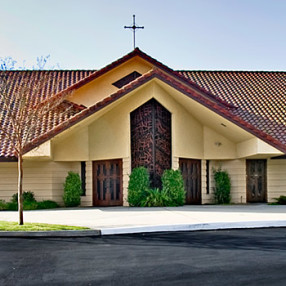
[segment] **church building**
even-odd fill
[[[173,70],[136,48],[130,53],[99,70],[10,71],[12,85],[14,81],[20,82],[26,76],[50,75],[62,81],[57,96],[72,90],[71,95],[64,100],[73,108],[65,117],[59,112],[43,118],[39,129],[35,133],[26,147],[24,158],[24,191],[33,191],[37,200],[53,200],[63,205],[63,184],[69,171],[79,172],[82,180],[84,192],[81,198],[81,206],[127,206],[128,186],[129,176],[133,168],[144,165],[148,168],[153,186],[160,186],[160,177],[165,169],[181,169],[186,191],[186,204],[209,204],[214,202],[213,193],[213,168],[221,168],[227,171],[231,180],[231,203],[273,202],[275,198],[286,193],[286,72],[208,71]],[[12,195],[17,192],[17,162],[10,140],[1,140],[0,145],[0,200],[10,201]],[[0,114],[1,126],[9,123],[4,113]],[[43,100],[50,96],[48,87],[43,91]]]

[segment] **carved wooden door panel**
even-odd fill
[[[171,113],[154,99],[152,99],[135,110],[130,114],[131,126],[131,145],[132,169],[137,167],[144,166],[148,168],[150,175],[151,187],[161,187],[161,176],[164,170],[171,168]]]
[[[266,200],[266,160],[248,160],[246,161],[247,173],[247,202],[265,202]]]
[[[184,186],[186,191],[186,204],[201,204],[201,162],[200,160],[188,159],[179,159],[179,166],[182,173],[183,178],[184,182]]]
[[[95,206],[119,206],[123,204],[123,199],[122,176],[122,160],[120,159],[119,160],[115,160],[93,161],[93,204]]]

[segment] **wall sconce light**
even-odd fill
[[[218,147],[219,147],[223,144],[222,143],[217,141],[218,142],[213,143]]]

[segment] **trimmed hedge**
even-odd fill
[[[148,194],[148,190],[150,189],[150,181],[149,174],[147,168],[143,167],[137,167],[139,168],[134,168],[130,176],[128,188],[128,202],[130,206],[134,206],[137,207],[142,206],[142,205]]]
[[[64,184],[64,194],[63,198],[64,204],[67,207],[75,207],[80,205],[81,199],[81,194],[83,193],[81,180],[79,174],[71,171],[69,171]]]
[[[185,193],[182,175],[179,170],[165,170],[162,176],[162,190],[157,188],[153,189],[150,189],[150,181],[148,172],[147,168],[143,167],[139,167],[132,170],[130,177],[128,189],[128,201],[130,206],[143,207],[152,207],[175,206],[180,206],[184,204],[185,200]]]
[[[23,208],[24,210],[28,210],[45,209],[58,208],[59,206],[56,202],[48,200],[38,202],[35,198],[33,192],[23,192]],[[12,197],[11,201],[6,203],[5,201],[1,200],[0,201],[0,210],[6,210],[17,211],[18,209],[18,195],[16,192]]]
[[[36,202],[34,195],[34,193],[30,191],[24,191],[23,194],[23,201],[26,202]],[[18,203],[18,193],[16,193],[12,195],[12,197],[11,202],[16,203]]]
[[[231,198],[230,197],[231,184],[229,176],[227,171],[223,171],[220,167],[219,169],[213,169],[214,179],[215,182],[214,193],[215,202],[218,204],[226,204],[230,203]]]
[[[167,206],[168,204],[169,199],[166,193],[157,188],[153,189],[151,189],[147,190],[146,197],[144,197],[140,204],[140,206],[145,207],[160,207]]]
[[[184,189],[184,184],[182,175],[180,170],[175,170],[169,169],[171,170],[165,170],[162,176],[162,192],[164,192],[168,198],[168,206],[180,206],[184,205],[186,197],[186,193]]]

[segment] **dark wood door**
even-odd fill
[[[184,185],[186,192],[186,204],[201,204],[201,160],[187,159],[179,159],[179,165],[184,181]]]
[[[247,171],[247,202],[265,202],[266,200],[266,160],[248,160],[246,161]]]
[[[94,161],[93,164],[93,206],[119,206],[123,204],[123,199],[122,176],[122,159],[114,160]]]
[[[171,168],[171,113],[158,102],[154,98],[138,108],[130,114],[131,128],[131,147],[132,169],[137,167],[144,166],[148,169],[150,175],[151,187],[161,187],[161,176],[164,170]]]

